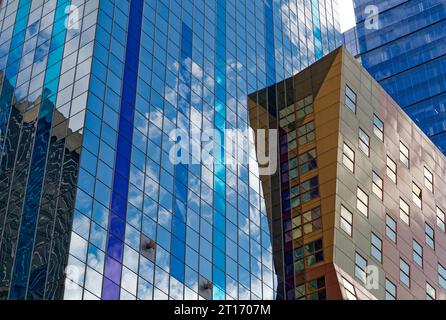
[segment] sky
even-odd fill
[[[353,5],[353,0],[340,0],[338,1],[339,5],[339,12],[341,17],[340,20],[341,28],[341,32],[344,32],[355,26],[355,19]]]

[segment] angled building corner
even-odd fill
[[[444,265],[442,241],[445,237],[443,188],[444,156],[377,83],[343,47],[332,53],[291,78],[252,94],[250,98],[250,118],[253,129],[279,128],[279,168],[276,174],[261,176],[268,214],[271,218],[275,269],[278,276],[278,297],[284,299],[421,299],[432,297],[440,299],[445,297]]]
[[[333,265],[334,223],[336,192],[336,162],[338,146],[339,118],[339,109],[341,94],[342,50],[338,49],[295,76],[275,85],[250,95],[250,122],[253,129],[278,129],[279,135],[278,153],[279,161],[279,169],[272,175],[261,176],[267,211],[272,222],[273,250],[275,268],[278,278],[278,299],[300,299],[304,296],[335,299],[341,296]]]

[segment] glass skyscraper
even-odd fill
[[[442,151],[446,153],[446,13],[446,2],[442,0],[393,0],[389,1],[373,0],[354,0],[357,25],[357,33],[359,44],[359,53],[364,66],[416,123],[433,141]]]
[[[3,0],[0,10],[0,299],[265,299],[284,298],[277,289],[270,228],[256,161],[248,161],[254,148],[244,136],[238,148],[228,156],[224,139],[213,139],[211,157],[204,159],[197,153],[186,154],[187,162],[172,162],[172,146],[180,139],[192,149],[204,147],[199,134],[211,128],[223,134],[226,129],[248,130],[248,94],[291,76],[337,47],[342,38],[338,31],[337,0],[211,0]],[[186,139],[172,134],[175,130],[191,134]],[[235,166],[226,165],[230,156],[238,162]]]

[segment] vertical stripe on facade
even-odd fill
[[[273,0],[264,0],[265,16],[265,36],[266,44],[265,42],[266,52],[266,82],[267,86],[273,85],[276,81],[275,58],[274,30],[273,9]]]
[[[323,57],[322,38],[321,26],[319,8],[319,1],[317,0],[312,0],[311,7],[312,16],[313,20],[313,32],[314,38],[315,56],[316,60],[318,60]]]
[[[32,136],[27,134],[31,131],[25,129],[23,133],[17,133],[21,131],[19,120],[9,131],[16,133],[7,141],[6,136],[8,119],[11,113],[14,113],[13,103],[15,86],[20,64],[20,59],[26,32],[25,32],[28,20],[29,12],[31,6],[30,1],[25,0],[21,0],[18,4],[12,35],[8,56],[5,60],[6,65],[1,68],[5,68],[2,74],[3,78],[0,99],[0,264],[2,267],[0,270],[1,287],[0,298],[6,299],[10,285],[11,272],[13,261],[11,258],[14,254],[13,252],[17,239],[20,212],[12,217],[8,213],[8,205],[12,183],[12,177],[14,168],[21,159],[16,159],[19,146],[19,142],[22,137],[26,139],[26,145]]]
[[[16,83],[19,70],[22,52],[25,38],[29,12],[31,5],[31,0],[20,0],[16,16],[9,52],[7,64],[5,71],[3,85],[0,98],[0,158],[4,150],[3,149],[4,137],[6,136],[7,126],[9,116],[12,104],[14,89]],[[10,86],[4,84],[9,82]]]
[[[174,196],[173,220],[172,227],[171,275],[180,282],[184,282],[185,272],[186,226],[186,214],[188,190],[188,165],[182,163],[175,165]],[[179,110],[189,119],[191,100],[192,40],[192,30],[183,21],[181,34],[180,55],[179,85],[181,98],[181,101]],[[179,128],[181,132],[188,134],[189,128]],[[188,145],[191,142],[187,141]],[[187,156],[190,160],[190,155]]]
[[[214,300],[221,300],[225,299],[226,283],[225,270],[226,272],[225,236],[226,212],[226,178],[225,155],[226,104],[226,92],[227,88],[226,83],[227,79],[226,70],[226,0],[217,0],[216,35],[216,40],[215,95],[215,127],[222,138],[215,146],[221,150],[214,155],[214,193],[213,230],[213,297]]]
[[[69,4],[69,0],[58,0],[56,8],[49,53],[40,106],[38,115],[35,141],[32,153],[28,179],[16,253],[15,261],[12,276],[10,295],[10,299],[24,299],[26,296],[26,289],[28,284],[30,265],[40,202],[48,148],[52,124],[53,113],[55,105],[62,61],[66,30],[65,26],[66,8]]]
[[[282,183],[281,193],[282,203],[282,233],[284,250],[283,248],[284,260],[284,273],[285,277],[283,278],[285,290],[284,294],[286,300],[294,300],[295,296],[294,289],[294,271],[292,242],[286,242],[286,234],[291,225],[291,204],[290,199],[289,172],[281,172],[281,178]],[[287,132],[279,128],[280,160],[281,164],[288,162],[288,145]]]
[[[107,241],[102,298],[108,300],[117,300],[120,296],[120,290],[123,256],[129,185],[130,169],[130,160],[132,147],[133,129],[137,84],[140,43],[143,8],[143,0],[131,0],[128,24],[127,43],[125,56],[124,71],[122,94],[120,103],[121,107],[119,117],[119,122],[114,173],[113,188],[111,202],[111,210],[109,220],[109,230]]]

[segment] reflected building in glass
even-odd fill
[[[172,160],[172,146],[179,140],[174,130],[183,133],[181,141],[192,148],[202,148],[201,132],[212,129],[222,134],[228,129],[246,130],[250,127],[248,113],[248,94],[291,76],[337,47],[342,38],[338,31],[337,0],[257,1],[235,0],[174,0],[170,1],[142,0],[4,0],[0,7],[0,299],[272,299],[276,297],[276,278],[273,264],[270,228],[256,162],[243,162],[253,148],[243,136],[233,157],[238,165],[227,166],[226,146],[224,139],[212,139],[211,158],[202,159],[200,152],[188,154],[179,164]]]
[[[274,267],[277,273],[278,293],[290,300],[384,299],[388,300],[401,299],[446,299],[446,283],[445,180],[446,160],[444,155],[358,62],[342,47],[294,76],[250,95],[249,104],[250,121],[254,129],[277,129],[278,133],[279,170],[273,175],[261,175],[267,214],[272,222]],[[273,109],[270,96],[277,103]]]
[[[446,152],[446,47],[446,3],[442,0],[418,0],[414,1],[398,0],[387,1],[375,0],[354,0],[357,25],[356,31],[350,31],[346,34],[348,46],[354,50],[353,54],[358,53],[363,65],[415,122],[434,142],[442,151]],[[352,39],[355,32],[357,36],[357,49]]]

